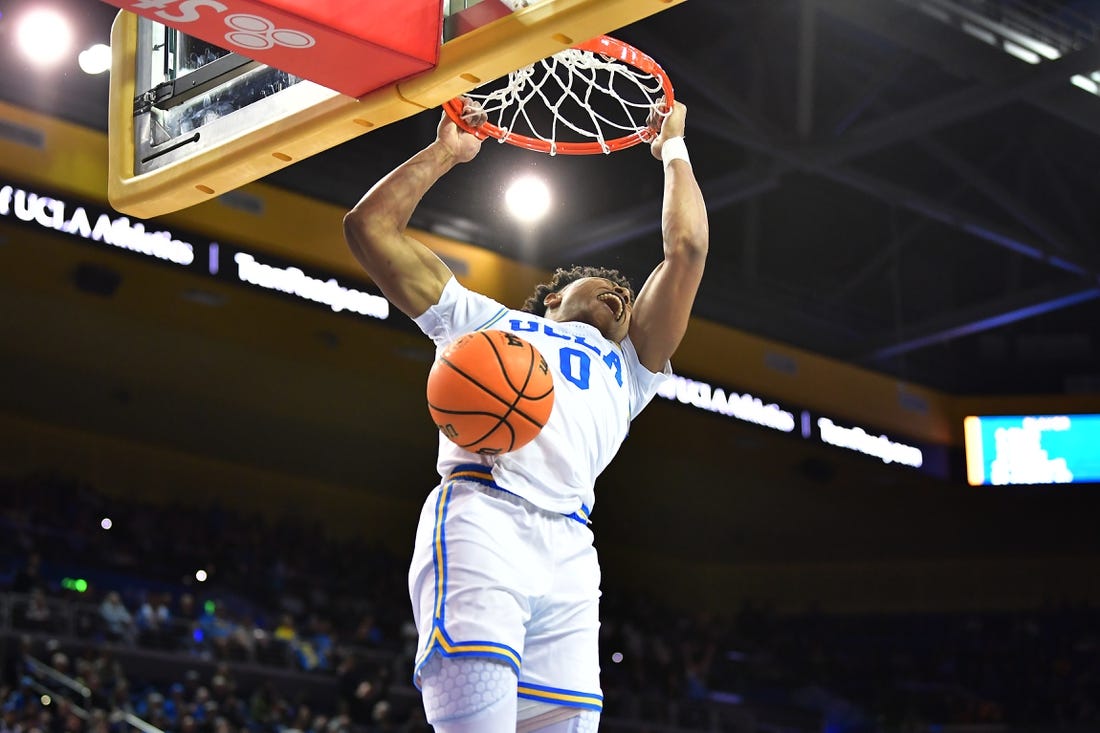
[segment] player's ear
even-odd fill
[[[547,309],[553,308],[561,302],[561,296],[560,292],[550,292],[544,297],[543,304]]]

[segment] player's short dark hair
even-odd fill
[[[521,310],[541,316],[545,315],[546,311],[545,299],[548,294],[559,292],[569,285],[578,280],[591,277],[604,278],[630,291],[632,301],[634,292],[630,282],[621,272],[615,269],[592,266],[582,266],[574,265],[568,268],[561,268],[557,269],[549,282],[538,285],[532,295],[528,297]]]

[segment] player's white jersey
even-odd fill
[[[628,337],[620,345],[604,337],[596,327],[580,322],[560,323],[525,312],[510,309],[485,296],[468,290],[452,277],[437,303],[414,321],[437,345],[437,354],[457,337],[472,331],[493,329],[513,332],[532,343],[546,359],[554,379],[555,402],[550,419],[537,437],[519,450],[493,457],[466,452],[441,435],[437,468],[444,479],[459,465],[479,464],[491,467],[497,485],[547,510],[586,518],[594,503],[594,481],[612,459],[628,432],[630,421],[650,402],[663,378],[672,372],[667,363],[662,374],[655,374],[642,366]]]

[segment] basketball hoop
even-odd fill
[[[660,66],[650,57],[629,44],[607,36],[601,36],[512,72],[505,77],[443,104],[446,113],[460,128],[483,139],[489,137],[523,148],[548,154],[585,155],[614,152],[655,138],[657,132],[649,126],[650,114],[663,101],[663,110],[670,110],[674,99],[671,81]],[[488,120],[475,128],[462,116],[468,100],[479,106]]]

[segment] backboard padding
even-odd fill
[[[220,0],[102,0],[125,11],[132,12],[191,37],[350,96],[358,97],[434,66],[438,57],[443,16],[440,0]]]

